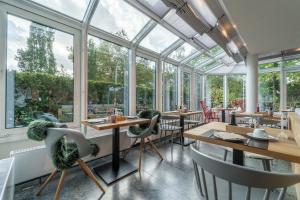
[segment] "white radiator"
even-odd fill
[[[10,156],[15,158],[15,184],[21,183],[22,182],[42,176],[51,172],[54,168],[52,162],[49,158],[47,154],[45,146],[41,146],[35,147],[19,150],[11,151]]]

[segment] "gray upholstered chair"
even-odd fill
[[[79,166],[84,173],[93,180],[98,187],[103,192],[105,192],[104,188],[99,183],[89,167],[87,166],[85,162],[80,159],[87,156],[88,156],[92,154],[93,148],[91,147],[91,143],[85,138],[81,132],[72,129],[64,128],[48,128],[47,131],[47,137],[44,139],[49,156],[53,159],[55,153],[57,153],[56,150],[56,146],[59,141],[63,136],[66,141],[71,143],[75,143],[78,149],[79,157],[76,162],[80,165]],[[55,195],[54,199],[56,200],[59,198],[59,194],[62,188],[66,173],[67,169],[58,169],[56,168],[42,185],[39,190],[37,194],[39,196],[42,191],[53,178],[57,173],[58,171],[62,171],[58,186]]]
[[[216,159],[202,153],[196,150],[194,146],[191,146],[191,155],[192,157],[197,187],[203,199],[209,199],[212,195],[216,199],[221,199],[220,197],[218,198],[218,186],[217,178],[222,179],[228,182],[228,199],[231,200],[233,195],[232,190],[232,183],[248,187],[247,188],[246,197],[247,198],[239,197],[239,199],[245,199],[250,200],[251,196],[251,191],[254,188],[265,189],[264,200],[270,199],[271,192],[275,189],[281,189],[281,190],[278,196],[278,200],[283,200],[288,186],[291,186],[300,182],[300,174],[274,173],[257,170],[252,169],[222,161],[223,160]],[[207,184],[208,178],[212,179],[212,187],[208,188]],[[212,192],[208,193],[208,189],[212,189]],[[219,195],[224,195],[223,191],[223,193]]]
[[[160,115],[155,115],[151,120],[151,122],[148,128],[144,129],[142,129],[139,127],[131,127],[127,133],[128,137],[131,138],[135,139],[133,144],[130,146],[133,147],[139,138],[140,140],[140,149],[139,156],[138,165],[139,173],[141,170],[141,160],[142,160],[145,148],[145,144],[149,144],[150,146],[159,157],[163,160],[163,158],[158,149],[152,142],[150,138],[148,137],[155,133],[154,128],[157,123],[159,116]],[[124,158],[125,158],[128,152],[129,151],[125,152]],[[145,143],[145,139],[149,140],[148,141],[148,143]]]

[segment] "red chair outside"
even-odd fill
[[[206,123],[217,120],[218,122],[219,120],[219,118],[217,113],[212,111],[206,106],[204,101],[202,100],[200,100],[200,105],[203,111],[205,119],[204,120],[205,124]]]

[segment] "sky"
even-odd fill
[[[30,25],[32,24],[30,21],[19,18],[12,15],[8,15],[7,46],[7,66],[8,70],[18,70],[18,63],[15,58],[17,54],[17,50],[20,49],[27,50],[27,40],[29,36]],[[68,57],[70,53],[67,49],[69,47],[73,47],[73,36],[69,34],[55,30],[55,39],[53,43],[53,51],[56,61],[58,69],[60,70],[60,66],[63,65],[64,69],[67,74],[72,75],[73,73],[73,63]]]

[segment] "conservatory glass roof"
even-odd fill
[[[179,39],[176,35],[172,33],[160,25],[157,25],[142,41],[140,44],[142,46],[147,48],[151,50],[159,53],[161,52],[169,46],[173,44],[175,41]]]
[[[122,0],[113,0],[115,1],[107,0],[101,0],[98,5],[91,22],[91,25],[110,33],[128,40],[132,40],[146,24],[150,19],[150,18],[145,15],[128,4]]]
[[[101,38],[103,34],[104,39],[109,41],[112,39],[115,43],[129,48],[132,46],[149,53],[156,53],[153,57],[163,56],[165,62],[171,62],[175,65],[183,64],[183,66],[189,66],[195,69],[207,70],[215,67],[216,64],[229,66],[235,64],[234,60],[206,33],[199,33],[177,14],[175,9],[171,9],[164,4],[162,0],[139,0],[135,1],[127,0],[102,0],[98,2],[89,0],[66,0],[62,1],[58,0],[28,0],[30,3],[39,5],[57,12],[61,15],[65,15],[74,19],[81,23],[85,22],[84,19],[88,22],[93,31],[92,35],[95,35]],[[201,15],[205,13],[211,17],[206,21],[211,25],[215,25],[215,20],[202,1],[200,3],[204,5],[199,7],[192,2],[196,14]],[[236,46],[230,43],[227,48],[236,50]],[[118,42],[116,36],[126,43]]]
[[[65,1],[57,0],[31,0],[33,1],[44,6],[62,13],[79,20],[82,20],[84,16],[86,10],[90,1],[91,0],[63,0]]]
[[[187,43],[185,43],[182,45],[174,51],[167,57],[169,57],[177,61],[180,61],[189,56],[197,51],[194,47]]]

